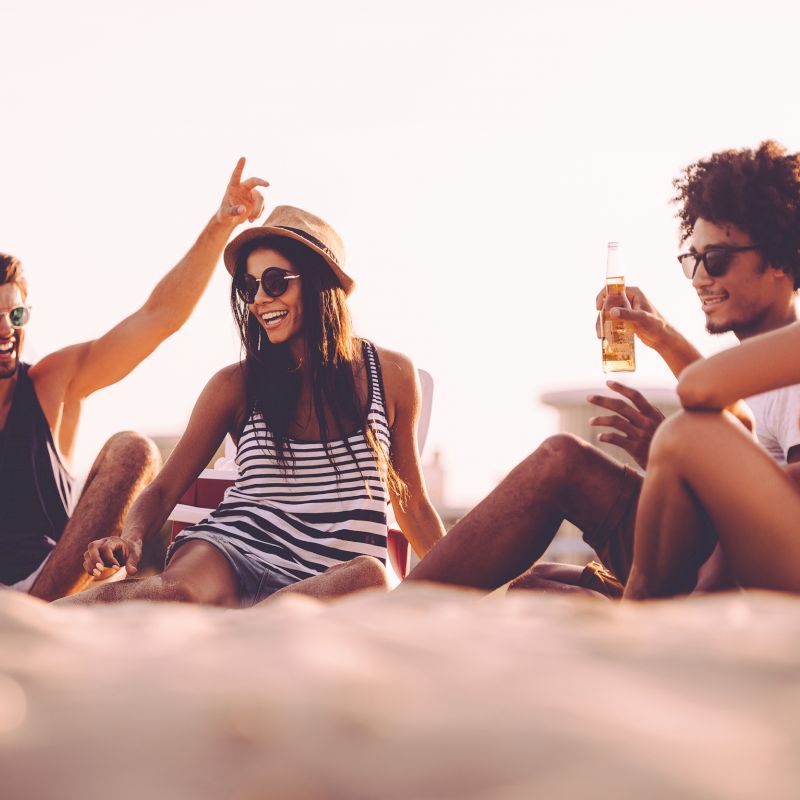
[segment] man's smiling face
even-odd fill
[[[17,307],[25,305],[25,301],[19,288],[15,283],[0,284],[0,326],[0,380],[11,378],[16,375],[25,331],[21,328],[14,328],[11,324],[8,312]]]
[[[769,268],[760,249],[731,253],[726,273],[718,277],[710,276],[701,261],[691,282],[700,299],[708,333],[715,334],[731,331],[741,339],[771,329],[771,319],[786,315],[787,298],[792,294],[791,279],[781,270]],[[748,233],[733,225],[725,223],[716,224],[699,218],[693,228],[690,244],[693,252],[702,253],[711,247],[740,247],[756,244]]]

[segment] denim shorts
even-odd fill
[[[194,531],[187,529],[176,537],[167,550],[165,561],[166,566],[178,548],[189,541],[202,540],[214,546],[226,557],[232,568],[236,577],[239,589],[240,606],[244,608],[252,606],[279,590],[296,582],[296,578],[285,575],[252,555],[243,553],[224,535],[206,531]]]

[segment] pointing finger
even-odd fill
[[[240,157],[232,173],[230,181],[231,184],[238,185],[240,182],[246,160],[245,157]]]

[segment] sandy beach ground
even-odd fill
[[[365,593],[329,605],[291,596],[261,609],[238,612],[180,605],[133,603],[112,607],[57,609],[9,591],[0,593],[0,795],[3,799],[108,797],[128,799],[385,798],[499,798],[800,798],[800,600],[771,594],[738,594],[638,605],[548,597],[524,593],[492,598],[430,586],[406,587],[390,595]]]

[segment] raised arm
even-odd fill
[[[720,409],[730,405],[741,399],[770,390],[800,382],[800,322],[747,340],[737,346],[691,365],[681,374],[677,389],[682,404],[688,408]]]
[[[380,350],[381,364],[387,398],[393,404],[394,416],[391,432],[393,467],[408,489],[406,496],[401,498],[391,490],[391,501],[397,520],[404,535],[420,558],[446,533],[444,527],[428,496],[421,467],[417,441],[417,431],[421,406],[421,396],[417,373],[413,363],[406,357],[398,353]]]
[[[205,467],[227,433],[238,432],[243,410],[244,385],[241,367],[237,364],[223,369],[212,377],[199,397],[183,435],[161,471],[151,484],[142,491],[127,515],[121,537],[107,537],[90,542],[84,558],[84,569],[90,574],[99,575],[98,562],[106,567],[126,566],[129,575],[136,574],[143,542],[159,530],[183,493]]]
[[[263,199],[256,187],[269,185],[259,178],[241,179],[246,159],[240,158],[232,174],[220,206],[195,243],[182,260],[159,281],[142,307],[97,339],[59,351],[41,362],[46,369],[48,359],[59,361],[56,371],[60,372],[65,397],[82,398],[125,377],[165,339],[180,328],[187,320],[207,286],[224,247],[236,226],[246,220],[254,221],[262,211]]]

